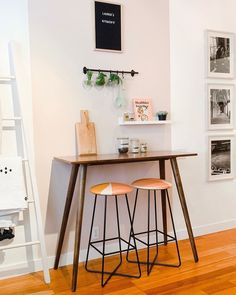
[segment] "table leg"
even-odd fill
[[[58,243],[54,265],[54,269],[56,269],[58,268],[60,256],[64,239],[64,237],[68,220],[71,204],[74,192],[76,182],[78,171],[79,165],[72,164],[71,173],[68,187],[66,201],[65,205],[64,210],[60,231]]]
[[[76,220],[75,239],[74,250],[73,269],[72,286],[71,288],[74,293],[76,290],[77,285],[78,265],[79,261],[80,245],[81,235],[82,221],[84,204],[85,192],[86,181],[87,165],[81,165],[80,168],[79,173],[80,171],[79,180],[79,194],[77,212]]]
[[[182,208],[183,213],[189,237],[195,262],[198,262],[198,256],[194,238],[191,224],[188,211],[182,183],[180,174],[176,158],[172,158],[171,160],[170,158],[172,169],[174,176],[179,197]]]
[[[164,239],[164,244],[167,245],[167,219],[166,200],[165,191],[163,190],[161,190],[161,194],[162,212],[163,225]],[[161,179],[165,179],[165,161],[166,160],[163,159],[159,160],[159,165],[160,177]]]

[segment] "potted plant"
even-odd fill
[[[101,72],[100,72],[97,77],[95,82],[96,86],[104,86],[106,82],[106,79],[107,75]]]
[[[156,112],[158,113],[156,114],[158,118],[158,120],[166,120],[166,119],[168,112],[166,111],[158,111],[160,112]]]
[[[120,84],[121,82],[122,84],[122,79],[120,78],[118,74],[112,73],[111,72],[107,83],[108,86],[115,86]]]
[[[93,86],[92,75],[93,77],[93,72],[91,71],[87,71],[86,76],[86,78],[83,82],[83,86],[86,88],[91,88]]]

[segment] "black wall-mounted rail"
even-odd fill
[[[83,72],[85,75],[88,71],[97,72],[105,72],[110,73],[123,74],[121,75],[125,74],[129,74],[133,77],[135,75],[139,74],[140,73],[133,70],[129,71],[110,70],[96,69],[90,69],[86,67],[83,67]]]

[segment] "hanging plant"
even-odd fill
[[[102,86],[105,85],[106,81],[106,79],[104,79],[108,76],[107,75],[101,72],[100,72],[97,77],[96,80],[95,84],[98,86]]]
[[[87,71],[86,75],[86,79],[82,82],[84,83],[82,83],[84,88],[87,89],[91,89],[93,85],[92,76],[93,76],[93,72],[91,71]]]
[[[87,71],[86,76],[87,76],[87,80],[84,81],[84,84],[88,86],[92,86],[92,80],[93,72],[91,71]]]
[[[121,82],[122,84],[122,81],[118,74],[112,73],[111,72],[108,80],[108,83],[107,84],[112,86],[119,85]]]

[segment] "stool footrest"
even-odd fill
[[[95,246],[94,244],[102,243],[104,241],[102,240],[94,241],[90,243],[91,248],[92,247],[98,252],[102,255],[106,256],[111,255],[117,254],[121,252],[127,252],[129,248],[129,252],[131,250],[135,250],[135,246],[130,243],[122,238],[116,237],[115,238],[111,238],[107,239],[104,240],[105,243],[109,241],[115,240],[119,240],[127,244],[128,248],[128,249],[119,250],[106,253],[104,253]]]
[[[137,237],[137,236],[141,235],[146,234],[149,232],[147,231],[142,231],[144,232],[140,232],[133,234],[131,234],[131,237],[135,238],[135,239],[141,243],[142,243],[147,246],[150,245],[148,246],[160,245],[165,243],[165,241],[154,242],[152,243],[148,243],[144,241]],[[157,233],[155,232],[162,234],[162,235],[167,237],[167,242],[176,241],[175,237],[174,237],[159,230],[157,230],[153,229],[155,230],[150,230],[149,233]]]

